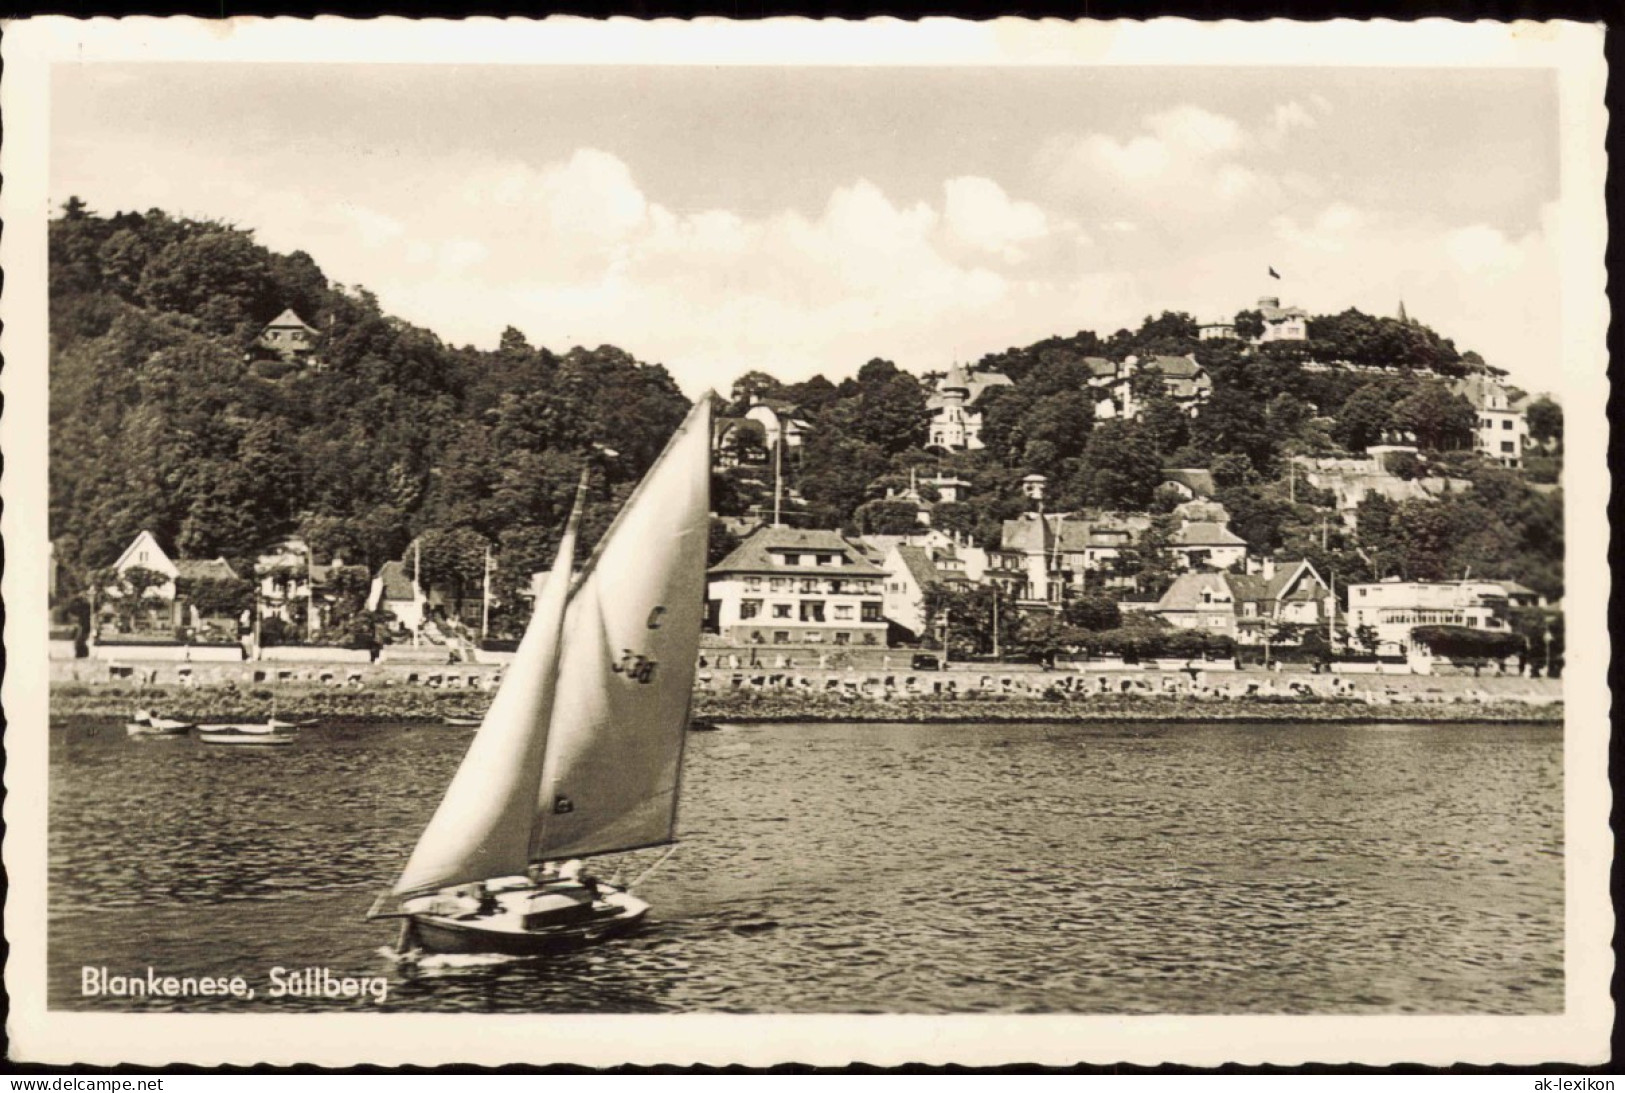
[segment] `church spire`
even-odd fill
[[[1399,302],[1397,315],[1398,321],[1405,324],[1409,324],[1410,320],[1407,314],[1402,297]]]

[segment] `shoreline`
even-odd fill
[[[1018,723],[1158,722],[1179,724],[1252,722],[1323,723],[1455,723],[1562,724],[1563,700],[1533,701],[1516,697],[1487,698],[1458,688],[1455,693],[1410,694],[1403,699],[1374,702],[1354,697],[1278,696],[1208,699],[1177,695],[1117,694],[1051,698],[1023,695],[978,697],[910,696],[882,699],[835,695],[696,691],[692,712],[694,721],[731,724],[850,723]],[[137,705],[155,707],[161,715],[203,721],[264,718],[274,711],[281,717],[359,723],[436,723],[453,716],[478,716],[490,700],[486,693],[398,687],[358,690],[284,684],[238,687],[121,686],[109,683],[61,683],[51,686],[50,719],[70,717],[126,719]]]

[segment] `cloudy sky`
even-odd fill
[[[150,208],[233,221],[276,250],[307,250],[334,281],[370,287],[388,309],[457,343],[491,347],[508,324],[551,349],[611,343],[669,367],[690,394],[759,367],[786,379],[847,375],[877,355],[919,372],[1080,328],[1106,334],[1164,309],[1226,317],[1268,292],[1318,313],[1348,308],[1393,315],[1398,305],[1537,390],[1553,385],[1559,346],[1553,244],[1558,181],[1557,96],[1551,73],[1535,69],[1205,68],[776,68],[106,63],[57,67],[52,80],[51,198],[81,195],[99,212]]]

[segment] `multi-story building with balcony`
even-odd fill
[[[887,630],[884,606],[885,569],[867,559],[862,549],[834,531],[765,527],[758,530],[709,571],[708,597],[720,636],[729,643],[741,645],[885,645]]]
[[[1508,632],[1509,595],[1502,582],[1466,580],[1435,582],[1389,580],[1349,586],[1347,624],[1351,633],[1369,626],[1377,636],[1380,652],[1408,652],[1414,627],[1448,625],[1500,633]]]

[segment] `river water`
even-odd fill
[[[117,723],[74,719],[51,728],[49,965],[52,1008],[586,1012],[1555,1013],[1563,1010],[1561,728],[1505,725],[783,725],[731,727],[689,738],[678,852],[637,890],[654,908],[638,934],[544,960],[399,966],[388,956],[393,924],[362,919],[375,894],[397,873],[467,746],[472,730],[416,725],[332,725],[306,729],[292,749],[225,749],[182,739],[128,740]],[[241,976],[258,986],[255,1000],[82,998],[82,966],[106,967],[114,974]],[[276,966],[389,978],[385,1002],[268,997],[268,970]]]

